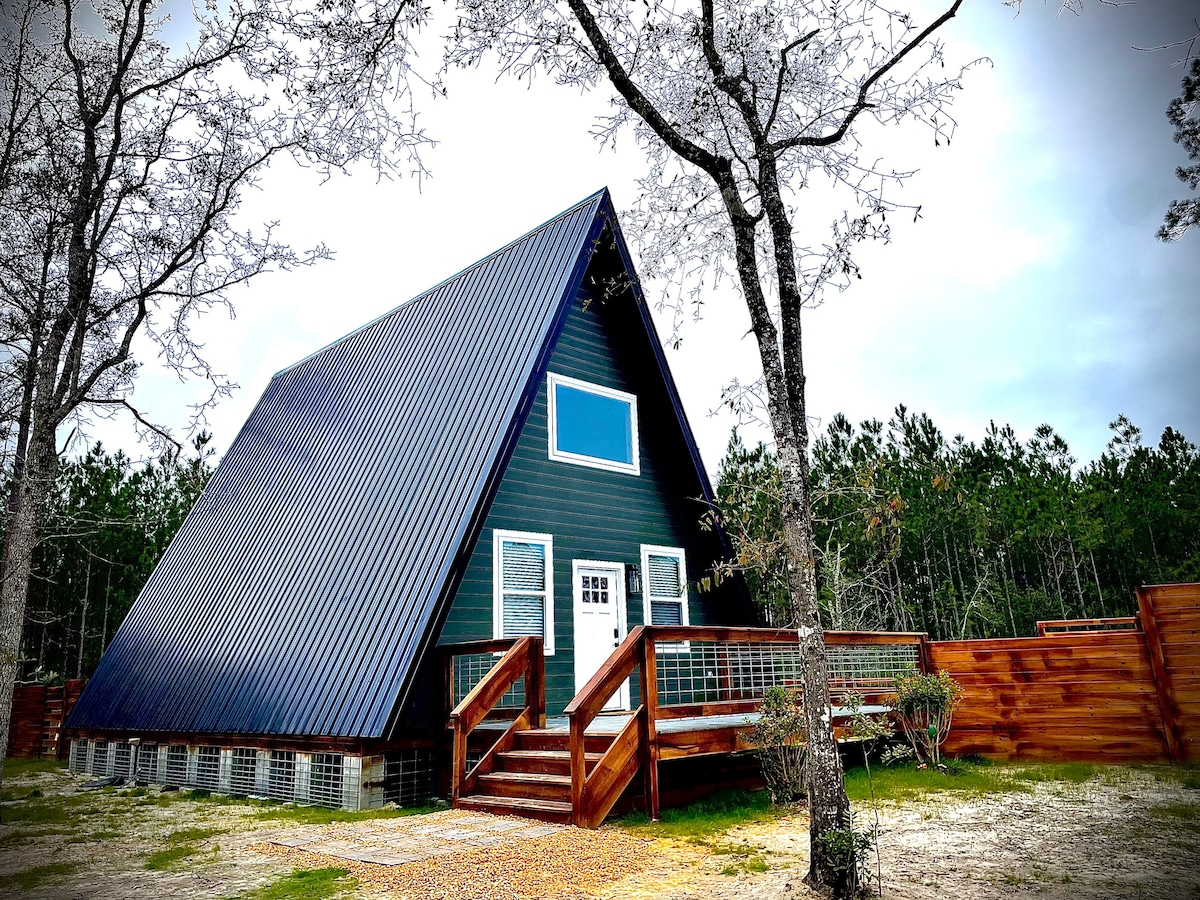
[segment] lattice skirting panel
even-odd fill
[[[154,784],[183,789],[204,790],[236,797],[249,797],[349,809],[367,809],[393,803],[404,807],[424,804],[435,792],[437,767],[431,751],[414,750],[371,756],[327,752],[319,753],[257,748],[252,746],[232,747],[75,739],[69,752],[69,771],[98,778],[113,777],[128,783]]]

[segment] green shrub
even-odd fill
[[[783,687],[775,686],[767,689],[759,710],[759,719],[744,737],[756,746],[765,782],[773,804],[795,803],[805,796],[804,770],[807,738],[804,713],[795,696]]]
[[[936,674],[917,674],[896,677],[896,697],[892,708],[918,760],[935,767],[940,764],[940,748],[949,730],[954,712],[961,698],[963,688],[947,673],[943,671]]]

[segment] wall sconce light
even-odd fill
[[[635,595],[641,593],[641,575],[639,566],[635,564],[631,564],[626,567],[626,585],[627,595]]]

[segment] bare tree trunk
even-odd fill
[[[75,679],[81,678],[86,640],[86,621],[90,595],[90,580],[92,568],[92,556],[89,548],[87,567],[85,579],[85,587],[82,604],[79,637],[79,646],[76,665]]]
[[[1089,557],[1098,594],[1102,618],[1107,616],[1104,602],[1102,590],[1095,561],[1093,552],[1089,548]]]
[[[24,471],[15,505],[11,506],[6,517],[3,553],[0,559],[0,789],[3,784],[3,762],[6,757],[10,732],[13,696],[19,666],[22,632],[34,553],[46,515],[50,485],[57,460],[53,427],[42,426],[35,418]]]
[[[1068,530],[1067,535],[1072,564],[1072,571],[1077,592],[1077,596],[1080,604],[1080,614],[1083,619],[1088,617],[1079,571],[1080,562],[1076,554],[1072,538]]]

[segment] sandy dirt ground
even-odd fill
[[[1034,784],[1030,791],[969,798],[946,792],[900,805],[887,804],[880,810],[879,865],[872,859],[872,875],[882,869],[882,896],[891,900],[932,900],[939,897],[966,900],[1023,897],[1117,900],[1200,900],[1200,793],[1158,773],[1112,766],[1084,784],[1053,782]],[[726,845],[754,847],[770,868],[761,874],[721,875],[729,857],[698,855],[689,870],[675,867],[641,873],[611,887],[604,896],[677,900],[748,900],[752,898],[802,898],[815,896],[801,884],[808,865],[807,828],[803,822],[784,821],[732,829],[725,837]],[[868,805],[856,807],[859,825],[870,824],[873,817]],[[879,879],[875,877],[871,894],[879,896]]]
[[[1200,900],[1200,790],[1189,790],[1168,770],[1103,767],[1085,783],[1037,782],[1021,792],[970,796],[947,792],[881,807],[879,839],[883,898],[988,900],[1013,897]],[[344,900],[394,897],[409,900],[535,900],[542,897],[653,900],[729,900],[812,897],[801,882],[807,865],[807,824],[802,812],[767,822],[737,827],[707,845],[633,835],[610,823],[598,833],[569,829],[542,842],[529,840],[489,851],[470,847],[463,853],[375,872],[365,864],[347,865],[362,881]],[[352,825],[302,825],[264,818],[261,806],[124,795],[117,793],[89,797],[75,819],[38,827],[20,824],[0,826],[0,897],[55,900],[171,898],[214,900],[244,896],[305,863],[302,856],[265,848],[274,835],[318,828],[332,836]],[[194,842],[194,853],[161,871],[146,869],[150,854],[166,845],[167,836],[190,828],[215,832]],[[54,772],[4,786],[17,793],[36,784],[47,798],[76,796],[77,779]],[[460,814],[450,811],[414,818],[379,820],[371,826],[402,829]],[[857,805],[858,825],[869,825],[873,817],[869,805]],[[510,877],[498,878],[494,866],[502,859]],[[308,865],[328,865],[338,861],[316,858]],[[45,878],[30,878],[33,869],[45,870]]]

